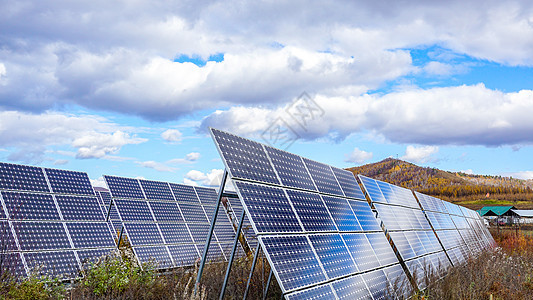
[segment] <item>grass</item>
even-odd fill
[[[526,299],[532,299],[533,291],[533,238],[520,231],[508,230],[492,231],[492,233],[499,247],[492,251],[485,252],[464,264],[449,269],[446,276],[441,279],[430,276],[426,280],[432,283],[425,291],[414,295],[413,299]]]
[[[0,288],[0,299],[186,299],[197,300],[218,299],[227,263],[211,263],[206,266],[198,294],[193,296],[193,290],[197,274],[197,267],[176,269],[171,272],[163,274],[157,273],[153,263],[139,265],[130,250],[125,249],[101,258],[92,264],[87,270],[83,271],[83,278],[77,282],[66,284],[56,279],[40,276],[35,272],[26,280],[17,280],[6,272],[2,273]],[[533,291],[533,237],[529,234],[530,230],[523,231],[522,230],[495,230],[491,232],[499,246],[496,250],[486,252],[462,265],[450,268],[444,277],[428,276],[423,279],[430,284],[426,290],[412,295],[412,299],[501,299],[532,299]],[[226,293],[226,299],[235,299],[242,298],[251,265],[251,257],[241,257],[234,262]],[[269,271],[269,266],[260,259],[255,270],[248,299],[262,299],[264,287]],[[269,290],[268,299],[280,299],[281,291],[274,281]]]

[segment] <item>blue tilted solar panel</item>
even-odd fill
[[[350,205],[346,199],[338,197],[321,195],[321,196],[325,203],[327,208],[339,230],[340,231],[362,231],[362,228],[353,211]]]
[[[348,277],[342,280],[336,281],[332,283],[332,286],[339,299],[353,300],[357,300],[372,299],[370,292],[367,287],[360,274],[354,276]]]
[[[359,178],[363,184],[364,187],[372,202],[384,203],[388,203],[388,202],[382,193],[381,190],[378,185],[376,180],[360,175],[359,174]]]
[[[193,187],[191,186],[180,184],[170,183],[170,186],[172,190],[176,200],[181,203],[183,202],[187,203],[196,204],[200,204],[199,200]]]
[[[71,248],[67,235],[62,223],[54,222],[13,222],[13,226],[19,242],[21,250],[41,250],[64,249]]]
[[[92,187],[87,173],[82,172],[51,169],[46,168],[45,171],[51,186],[53,193],[68,194],[85,195],[94,196],[94,191]]]
[[[375,180],[377,181],[375,181],[384,198],[385,198],[388,204],[398,204],[400,203],[395,203],[396,199],[396,197],[392,189],[390,184],[385,182],[379,181]]]
[[[287,291],[292,290],[325,281],[326,277],[323,272],[318,261],[315,256],[312,248],[305,236],[269,236],[259,238],[264,246],[265,251],[268,255],[273,266],[280,280],[279,284]]]
[[[394,244],[399,252],[401,256],[404,260],[410,259],[416,257],[416,253],[415,252],[411,246],[407,238],[403,232],[392,232],[391,231],[390,236]]]
[[[152,223],[125,223],[124,226],[126,230],[127,234],[132,246],[148,245],[152,245],[163,244],[163,241],[156,224]]]
[[[17,252],[5,252],[0,254],[0,260],[2,263],[2,272],[6,272],[3,274],[10,274],[18,277],[27,275],[21,256],[21,253]]]
[[[235,182],[238,189],[240,197],[245,204],[248,210],[250,219],[253,221],[258,232],[301,232],[302,229],[285,193],[281,188],[266,186],[241,182]]]
[[[105,221],[105,217],[102,213],[100,206],[96,197],[89,197],[67,196],[56,196],[57,203],[60,208],[64,220],[68,220],[101,221]]]
[[[133,247],[134,251],[137,257],[141,263],[148,263],[154,266],[159,269],[163,269],[172,267],[173,265],[171,258],[165,246],[149,246],[147,247]]]
[[[95,248],[114,247],[115,243],[112,237],[109,232],[109,229],[106,223],[100,222],[96,223],[88,222],[82,222],[72,223],[68,222],[70,223],[66,223],[70,236],[74,244],[74,248]]]
[[[347,197],[355,198],[365,200],[365,197],[360,188],[357,182],[353,173],[349,171],[333,167],[331,168],[345,195]]]
[[[18,165],[5,163],[0,163],[0,189],[25,191],[44,192],[50,192],[47,182],[42,169],[38,167]]]
[[[114,250],[115,249],[88,249],[84,250],[80,250],[76,251],[81,263],[84,268],[90,267],[92,263],[95,263],[100,259],[111,254]]]
[[[184,217],[185,221],[189,223],[196,223],[194,222],[203,223],[208,223],[208,220],[204,211],[199,205],[180,203],[179,205]]]
[[[326,234],[324,235],[308,235],[311,243],[316,252],[318,257],[324,268],[328,277],[330,279],[344,276],[357,273],[358,269],[349,252],[339,234]]]
[[[174,262],[174,266],[178,267],[183,266],[189,266],[195,264],[196,261],[200,259],[200,257],[195,246],[191,244],[189,245],[168,245],[168,249]]]
[[[149,205],[157,222],[183,222],[184,220],[176,202],[163,202],[149,201]]]
[[[11,229],[8,221],[0,221],[0,237],[1,235],[0,244],[0,253],[4,253],[17,250],[17,246]]]
[[[327,284],[326,285],[322,285],[312,288],[300,292],[296,292],[285,297],[288,300],[310,300],[308,299],[317,300],[325,300],[336,299],[333,291],[331,285]]]
[[[53,197],[47,194],[22,193],[16,192],[9,192],[3,191],[1,193],[8,211],[9,217],[10,219],[31,220],[59,220],[60,216],[55,205]]]
[[[376,270],[371,272],[362,274],[362,277],[371,293],[374,300],[390,299],[391,298],[388,294],[389,287],[388,286],[388,281],[386,276],[383,270]]]
[[[360,272],[361,271],[366,271],[381,266],[366,236],[362,233],[350,233],[348,234],[342,234],[342,238],[346,244]]]
[[[213,129],[211,131],[220,151],[225,158],[226,163],[230,173],[233,177],[274,184],[280,184],[272,166],[261,144],[224,132]]]
[[[158,200],[175,201],[169,186],[168,183],[164,182],[144,180],[139,180],[139,181],[146,196],[147,200]]]
[[[154,221],[147,202],[145,201],[135,200],[115,199],[114,202],[121,217],[122,221]]]
[[[315,191],[317,190],[300,156],[270,147],[265,147],[274,167],[278,174],[282,184],[285,186]]]
[[[382,266],[391,264],[398,263],[398,259],[392,249],[389,242],[384,234],[380,232],[370,233],[365,234],[381,265]]]
[[[233,226],[229,223],[218,223],[218,221],[215,225],[214,232],[219,242],[224,243],[233,242],[235,237],[235,231]]]
[[[199,187],[194,187],[195,190],[202,205],[215,205],[217,204],[218,196],[217,192],[214,190],[216,189]]]
[[[162,233],[164,239],[167,244],[174,244],[181,243],[185,244],[190,243],[192,245],[193,241],[190,235],[186,223],[160,223],[159,226]]]
[[[75,256],[74,251],[56,251],[54,252],[32,252],[23,254],[29,268],[39,270],[38,273],[53,276],[58,276],[62,275],[71,278],[77,277],[79,270],[79,266]]]
[[[305,158],[303,158],[309,172],[319,191],[323,193],[333,194],[335,195],[344,196],[344,193],[342,191],[330,166]]]
[[[319,231],[336,231],[336,227],[323,202],[319,194],[287,189],[286,192],[293,205],[296,212],[306,231],[314,232]]]
[[[365,231],[380,231],[382,230],[375,217],[368,203],[361,201],[352,200],[348,200],[348,201],[358,220],[364,232]]]
[[[104,175],[104,178],[109,189],[114,199],[115,198],[122,198],[141,199],[145,199],[145,198],[140,185],[137,179],[127,178],[112,176]]]
[[[195,243],[205,243],[209,231],[210,225],[206,223],[207,224],[197,224],[189,223],[188,226],[192,236]]]

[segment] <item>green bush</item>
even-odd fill
[[[23,300],[54,299],[63,299],[65,294],[65,288],[61,281],[57,278],[53,278],[46,276],[40,276],[38,270],[36,270],[28,277],[20,281],[11,278],[2,283],[4,292],[1,296],[2,299]]]

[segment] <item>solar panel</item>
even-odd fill
[[[365,197],[358,184],[353,173],[349,171],[334,167],[331,167],[335,177],[340,185],[342,190],[346,197],[349,197],[359,199],[366,200]]]
[[[339,231],[362,231],[362,228],[353,211],[350,205],[346,199],[338,197],[329,196],[321,195],[322,198],[336,225]]]
[[[29,269],[32,270],[38,269],[42,273],[54,276],[58,276],[63,275],[72,278],[76,277],[80,269],[74,253],[74,251],[57,251],[55,252],[31,252],[23,254]]]
[[[3,274],[7,274],[19,277],[22,276],[26,276],[27,274],[21,257],[21,253],[17,252],[4,252],[0,254],[0,258],[2,269]]]
[[[111,254],[113,250],[111,249],[89,249],[87,250],[81,250],[77,251],[77,254],[80,260],[81,264],[85,267],[90,267],[91,263],[95,263],[101,258],[107,256]]]
[[[259,238],[271,263],[270,263],[277,275],[278,282],[285,291],[289,291],[324,281],[326,277],[323,272],[319,262],[315,256],[312,248],[305,236],[267,236]]]
[[[29,191],[40,192],[50,192],[44,173],[42,168],[30,166],[18,165],[6,163],[0,163],[0,189],[7,190]]]
[[[319,299],[348,297],[352,299],[357,295],[364,299],[372,297],[361,276],[357,274],[394,265],[399,263],[383,232],[352,173],[292,154],[214,130],[212,134],[238,194],[241,203],[284,294],[289,299],[315,298]],[[249,173],[244,164],[238,165],[235,162],[236,153],[246,153],[246,161],[262,161],[262,155],[249,151],[250,145],[265,149],[269,166],[264,166]],[[268,173],[272,167],[280,182],[257,179]],[[381,276],[382,282],[375,282],[376,289],[388,285],[386,276]],[[241,212],[240,205],[235,205],[234,214]],[[370,234],[371,239],[377,245],[372,245],[365,234]],[[381,251],[380,257],[376,256],[374,249]],[[358,288],[356,284],[362,284],[362,289]],[[235,168],[241,173],[237,176]]]
[[[332,286],[339,299],[361,300],[366,299],[373,299],[365,283],[360,275],[355,275],[357,276],[352,276],[342,280],[333,282]]]
[[[244,200],[246,204],[247,214],[254,225],[258,233],[274,232],[278,233],[283,232],[302,232],[302,229],[287,197],[281,188],[274,187],[236,181],[235,184],[239,192],[239,198]]]
[[[52,189],[52,192],[61,194],[82,195],[94,196],[94,192],[89,179],[87,173],[81,172],[71,171],[52,169],[46,168],[45,171],[49,182]]]
[[[313,288],[308,289],[300,292],[296,292],[292,294],[287,295],[285,298],[288,300],[325,300],[334,299],[335,295],[332,289],[331,285],[327,284],[328,285],[323,285]]]
[[[274,167],[278,174],[282,184],[286,186],[309,190],[316,191],[316,188],[303,162],[301,157],[287,152],[270,147],[265,147],[267,153],[271,160]]]
[[[332,171],[330,166],[321,163],[305,158],[303,158],[306,166],[309,171],[314,182],[320,192],[342,196],[345,196],[336,178]]]
[[[96,252],[105,250],[109,251],[115,247],[113,237],[108,225],[105,221],[103,212],[86,173],[79,172],[0,163],[0,196],[1,204],[6,210],[1,209],[2,213],[0,217],[7,220],[2,221],[3,236],[8,236],[6,248],[13,252],[3,257],[18,265],[14,266],[15,274],[26,276],[26,271],[37,268],[40,273],[55,276],[61,275],[65,278],[77,277],[79,269],[87,265],[82,265],[82,260],[91,259]]]
[[[212,128],[211,132],[217,143],[218,149],[224,155],[227,168],[232,177],[274,184],[280,184],[275,172],[261,144],[224,132]]]
[[[10,192],[2,191],[1,193],[8,212],[9,217],[10,219],[29,220],[60,220],[60,216],[52,196],[48,194],[38,194],[30,193]]]
[[[348,249],[356,264],[359,271],[365,271],[376,268],[380,267],[380,264],[373,249],[366,236],[362,233],[353,233],[351,234],[343,234],[342,237]]]
[[[104,178],[108,187],[111,192],[113,198],[122,198],[141,199],[145,199],[145,198],[138,180],[130,178],[119,177],[113,176],[104,175]]]
[[[388,299],[388,295],[387,293],[389,288],[388,284],[388,280],[383,270],[376,270],[371,272],[362,274],[362,276],[374,300]]]
[[[319,194],[293,190],[285,190],[305,230],[310,232],[323,231],[335,231],[336,227],[323,202]]]
[[[327,235],[309,235],[309,238],[323,267],[329,279],[357,273],[358,269],[349,252],[339,234],[329,234]]]
[[[175,201],[175,200],[168,184],[168,183],[164,182],[144,180],[138,180],[148,200],[158,200]]]
[[[64,220],[91,221],[105,221],[104,215],[102,213],[100,206],[96,197],[89,197],[67,196],[56,196],[56,200],[61,211]]]
[[[113,197],[113,201],[121,218],[121,223],[125,229],[125,233],[133,247],[139,261],[144,262],[152,259],[158,262],[158,268],[164,268],[193,265],[199,255],[198,249],[202,249],[208,235],[210,226],[210,218],[215,211],[218,195],[213,188],[195,187],[180,184],[156,181],[131,179],[111,176],[104,176]],[[235,237],[235,231],[225,212],[224,206],[221,206],[216,223],[211,246],[208,255],[208,260],[215,261],[222,261],[226,259],[219,242],[233,242]],[[137,190],[135,194],[144,196],[139,199],[124,199],[128,194],[132,194],[130,190]],[[108,178],[112,178],[113,182],[109,185]]]

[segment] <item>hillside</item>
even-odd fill
[[[440,170],[435,168],[421,167],[411,163],[392,158],[388,158],[382,161],[348,169],[355,174],[360,174],[441,198],[441,199],[460,204],[473,209],[477,209],[487,205],[513,205],[522,209],[533,209],[533,180],[522,180],[508,177],[481,175],[473,175],[457,172],[451,172]]]

